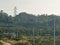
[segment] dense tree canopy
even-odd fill
[[[15,34],[17,32],[22,35],[30,35],[30,36],[34,33],[32,31],[34,27],[35,33],[35,35],[43,35],[41,36],[45,35],[43,36],[47,35],[51,35],[49,36],[53,35],[53,30],[54,28],[53,29],[54,25],[54,20],[55,18],[55,22],[56,26],[55,25],[56,29],[56,34],[57,36],[60,35],[60,16],[56,16],[53,14],[49,15],[45,14],[34,16],[36,15],[26,13],[26,12],[19,13],[19,14],[13,17],[12,16],[8,16],[8,14],[6,13],[1,13],[0,11],[0,33],[4,32],[6,33],[10,32],[8,33],[14,33]],[[0,35],[1,35],[2,34],[0,34]]]

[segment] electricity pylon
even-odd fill
[[[14,10],[14,16],[18,15],[17,14],[17,9],[15,5]]]

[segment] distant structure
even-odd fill
[[[14,10],[14,16],[18,15],[17,14],[17,9],[15,5]]]
[[[4,14],[3,13],[3,10],[1,10],[0,13]]]

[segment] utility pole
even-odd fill
[[[16,34],[17,37],[17,41],[18,39],[18,29],[17,32],[17,36]]]
[[[33,27],[33,45],[35,45],[35,32]]]
[[[56,28],[55,30],[56,25],[55,24],[56,20],[55,19],[55,15],[54,18],[54,45],[56,45],[55,42],[56,41],[55,38],[56,35],[55,34]]]
[[[35,45],[35,34],[34,25],[33,27],[33,31],[32,29],[33,35],[33,45]],[[34,16],[33,18],[33,24],[34,22]]]

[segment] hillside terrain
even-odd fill
[[[35,44],[38,45],[42,44],[43,45],[49,45],[47,44],[52,45],[53,45],[53,44],[54,39],[53,41],[54,36],[53,38],[54,32],[54,23],[55,23],[56,35],[56,45],[60,45],[60,16],[59,16],[52,14],[51,15],[45,14],[34,16],[36,15],[25,13],[27,12],[22,12],[15,16],[14,17],[10,15],[10,16],[6,13],[1,13],[0,11],[0,40],[6,40],[7,41],[7,40],[11,40],[11,42],[11,43],[15,45],[23,45],[21,44],[26,45],[34,45],[33,39],[34,41],[35,39]],[[4,42],[2,43],[5,43],[7,45],[7,44],[11,45],[11,44]],[[33,34],[33,32],[34,33],[34,37]],[[34,29],[34,32],[33,31]],[[13,41],[14,40],[16,41]],[[10,42],[10,41],[8,41],[9,42]],[[54,22],[54,21],[55,21],[55,22]]]

